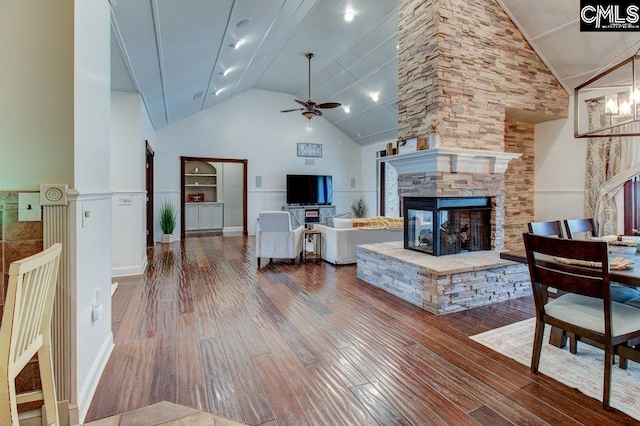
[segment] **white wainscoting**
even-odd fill
[[[114,191],[112,202],[112,276],[119,276],[134,275],[143,273],[147,265],[146,252],[146,191]]]
[[[584,190],[574,190],[569,189],[565,190],[538,190],[534,191],[534,201],[535,221],[546,221],[559,220],[584,217],[584,202],[585,194]]]

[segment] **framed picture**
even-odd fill
[[[188,201],[189,203],[196,202],[204,202],[205,199],[204,194],[205,193],[198,193],[196,194],[188,194]]]
[[[314,157],[318,158],[322,157],[322,144],[306,143],[297,143],[297,157]]]

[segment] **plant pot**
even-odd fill
[[[161,239],[161,243],[166,244],[170,243],[171,241],[171,234],[162,234]]]

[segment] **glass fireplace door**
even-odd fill
[[[434,254],[434,242],[433,238],[434,234],[434,214],[432,210],[428,210],[408,209],[406,219],[408,222],[408,233],[407,244],[409,248],[430,254]]]
[[[491,199],[487,197],[404,197],[403,202],[403,211],[405,219],[405,248],[437,256],[471,251],[490,250],[491,246]]]

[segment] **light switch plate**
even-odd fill
[[[40,193],[39,192],[35,193],[18,193],[18,221],[41,221],[41,216]]]

